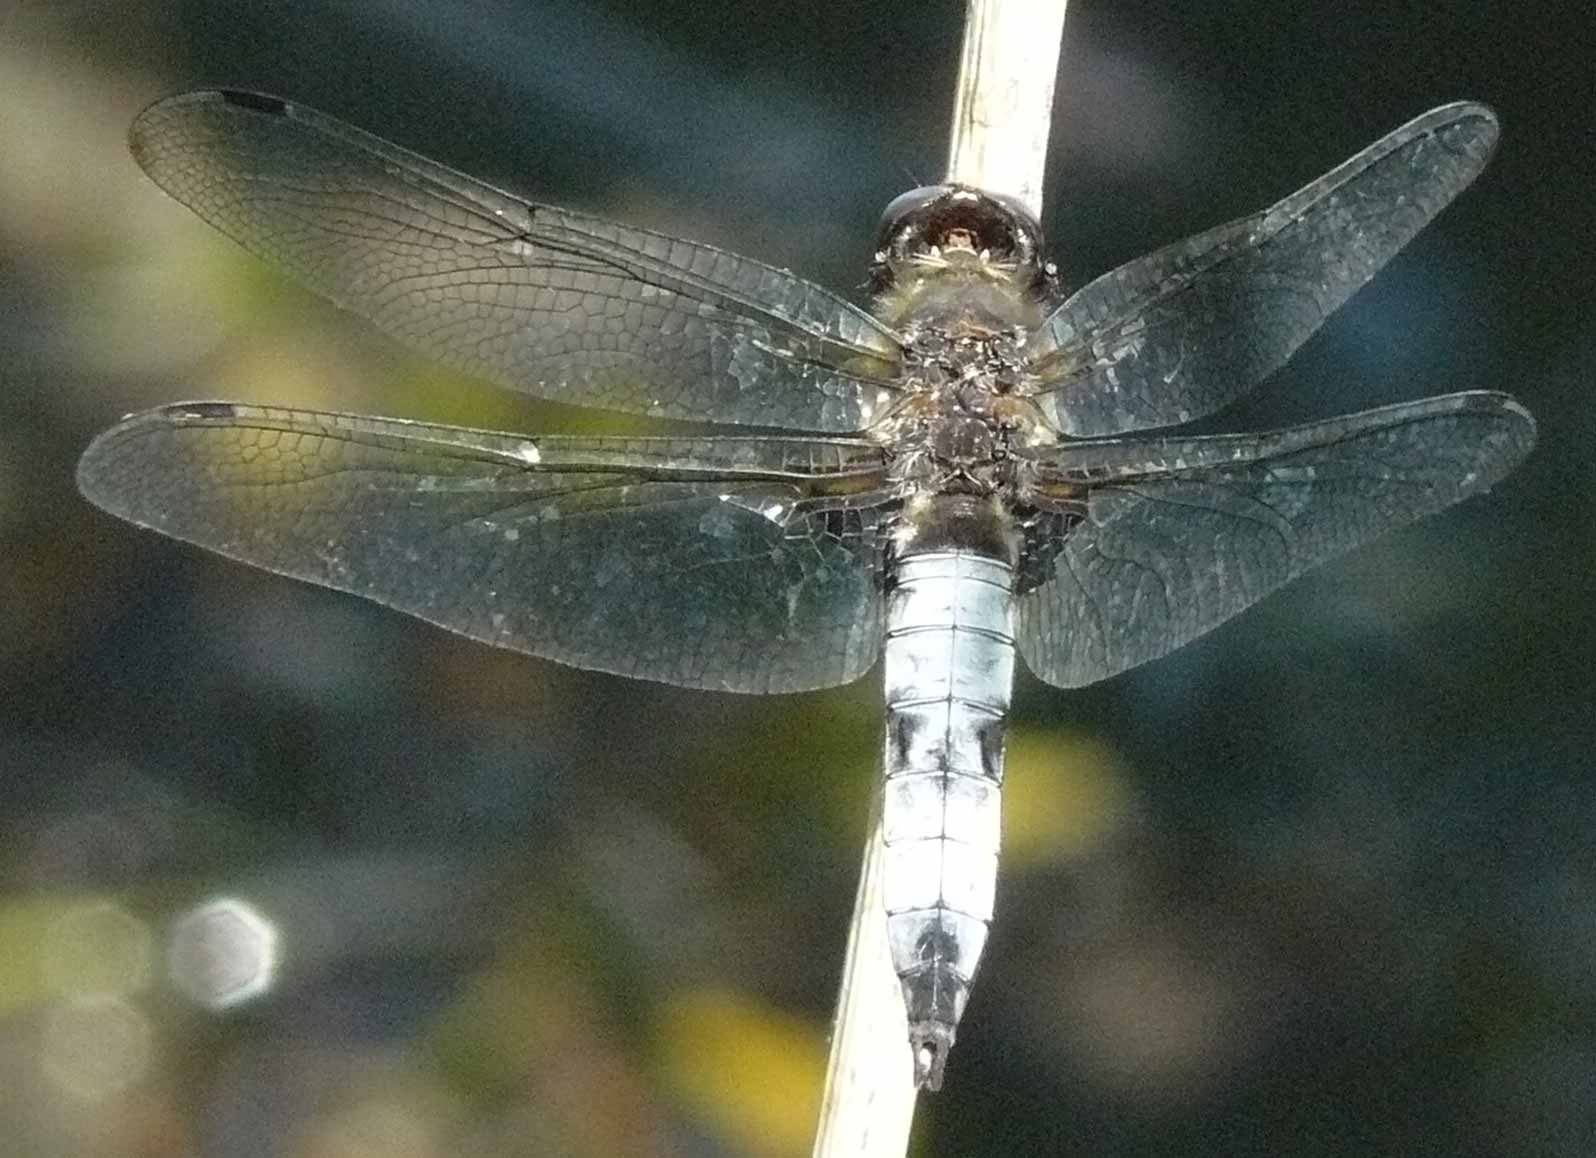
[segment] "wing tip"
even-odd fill
[[[1482,437],[1497,451],[1495,480],[1509,473],[1531,452],[1537,440],[1538,426],[1533,413],[1514,396],[1505,392],[1490,390],[1471,390],[1423,399],[1413,403],[1399,403],[1380,409],[1400,414],[1405,411],[1421,420],[1446,415],[1471,415],[1491,422],[1490,432]]]
[[[277,116],[286,115],[292,110],[289,101],[267,94],[245,89],[224,89],[214,90],[208,94],[224,103],[256,112]]]
[[[1450,396],[1460,410],[1467,409],[1481,414],[1497,416],[1509,420],[1532,442],[1537,432],[1537,423],[1531,411],[1514,396],[1506,392],[1491,390],[1472,390]]]
[[[1462,99],[1442,104],[1417,118],[1421,121],[1433,119],[1438,123],[1460,123],[1466,120],[1478,120],[1494,128],[1499,126],[1499,118],[1494,108],[1487,103],[1470,99]]]
[[[1477,154],[1476,173],[1485,167],[1493,153],[1500,136],[1500,120],[1494,108],[1482,102],[1471,100],[1460,100],[1441,105],[1417,117],[1403,129],[1412,131],[1413,136],[1461,127],[1472,124],[1475,131],[1474,150]]]
[[[167,421],[228,419],[238,418],[242,412],[240,406],[234,403],[217,401],[200,401],[166,404],[137,417],[158,417]]]
[[[74,471],[74,479],[80,493],[93,504],[120,517],[129,518],[126,502],[119,502],[114,485],[105,482],[105,467],[114,461],[114,449],[118,443],[142,430],[153,427],[174,427],[190,422],[237,419],[242,409],[234,403],[201,401],[167,404],[123,415],[115,424],[100,432],[91,440],[79,458]]]
[[[144,107],[131,122],[128,133],[128,148],[140,165],[148,171],[155,126],[175,112],[189,106],[223,104],[269,116],[288,116],[296,109],[291,102],[265,93],[241,88],[210,88],[185,91],[160,97]]]
[[[74,481],[80,495],[94,506],[117,517],[128,518],[126,504],[119,501],[118,489],[107,477],[107,467],[115,462],[114,445],[126,433],[128,423],[141,416],[130,416],[96,435],[80,456],[74,469]]]
[[[1470,99],[1462,99],[1437,106],[1420,114],[1398,128],[1392,135],[1400,134],[1406,139],[1451,127],[1474,123],[1489,142],[1493,143],[1499,134],[1500,120],[1496,110],[1488,104]]]
[[[1494,412],[1512,423],[1503,464],[1503,475],[1510,472],[1523,462],[1532,451],[1538,440],[1538,425],[1531,411],[1510,394],[1497,392],[1485,392],[1493,400]]]
[[[183,106],[222,103],[273,115],[284,115],[293,111],[293,104],[287,100],[268,93],[245,88],[218,87],[191,89],[167,94],[152,101],[135,117],[135,122],[158,110],[178,108]]]
[[[1533,414],[1514,396],[1501,391],[1473,390],[1432,397],[1409,404],[1400,403],[1386,409],[1395,412],[1406,411],[1419,421],[1443,417],[1462,417],[1480,420],[1482,424],[1474,445],[1483,472],[1478,490],[1490,489],[1510,474],[1530,455],[1537,441],[1538,427]]]

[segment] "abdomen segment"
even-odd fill
[[[888,626],[884,645],[887,722],[882,830],[886,848],[885,901],[893,963],[903,986],[918,1084],[936,1089],[983,949],[992,912],[998,849],[1004,728],[1013,674],[1012,567],[975,549],[958,548],[907,554],[897,560],[888,597]]]

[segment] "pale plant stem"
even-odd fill
[[[968,9],[950,143],[947,181],[1014,198],[1040,219],[1048,140],[1066,4],[1064,0],[971,0]]]
[[[907,1153],[916,1095],[902,993],[891,962],[881,895],[883,855],[878,806],[872,818],[849,938],[821,1112],[813,1154],[818,1158],[865,1155],[891,1157]],[[1066,5],[1064,0],[969,0],[946,180],[1015,198],[1039,219],[1053,96]]]

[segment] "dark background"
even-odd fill
[[[215,1156],[781,1155],[807,1153],[878,742],[877,677],[831,693],[756,700],[659,689],[487,650],[356,600],[255,573],[114,522],[75,497],[72,464],[88,438],[126,411],[185,397],[270,401],[533,430],[594,421],[446,375],[280,280],[160,195],[126,155],[125,125],[153,97],[219,82],[293,96],[452,165],[536,196],[724,245],[848,290],[859,286],[878,210],[898,191],[940,177],[962,12],[957,3],[628,4],[575,0],[194,0],[111,3],[13,1],[0,12],[0,1135],[9,1154]],[[1596,821],[1590,367],[1594,357],[1590,16],[1568,7],[1354,0],[1334,5],[1074,0],[1065,34],[1045,226],[1069,284],[1166,242],[1271,202],[1425,108],[1469,96],[1499,109],[1504,139],[1485,177],[1224,426],[1289,422],[1457,389],[1511,389],[1541,422],[1537,453],[1496,492],[1326,568],[1170,659],[1073,695],[1022,677],[1016,693],[998,925],[943,1093],[922,1105],[917,1154],[1588,1156],[1596,1135]],[[264,997],[217,1015],[186,999],[167,945],[183,912],[218,895],[246,899],[278,925],[282,962]]]

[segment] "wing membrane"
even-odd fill
[[[706,246],[519,199],[300,105],[243,93],[205,90],[160,101],[138,116],[131,130],[132,153],[157,184],[218,229],[311,288],[369,319],[391,336],[440,361],[538,397],[653,416],[839,432],[863,429],[891,398],[890,375],[900,350],[896,338],[869,315],[820,287],[774,268]]]
[[[1060,687],[1089,684],[1163,655],[1219,625],[1294,577],[1377,536],[1491,487],[1529,453],[1535,428],[1528,413],[1505,394],[1474,392],[1437,397],[1266,434],[1097,441],[1057,447],[1033,454],[1044,490],[1084,492],[1084,516],[1064,533],[1042,583],[1020,597],[1017,617],[1019,649],[1037,676]]]
[[[1037,401],[1062,431],[1071,436],[1099,436],[1192,421],[1241,397],[1277,368],[1482,170],[1498,136],[1492,111],[1478,104],[1458,103],[1434,109],[1403,126],[1267,210],[1188,238],[1111,271],[1076,292],[1043,323],[1033,348]]]
[[[88,498],[115,515],[256,566],[369,598],[483,642],[583,667],[692,687],[748,692],[794,691],[848,682],[874,664],[880,640],[880,451],[845,440],[766,438],[612,438],[530,437],[318,412],[201,403],[170,406],[131,417],[96,439],[79,464],[79,485]]]

